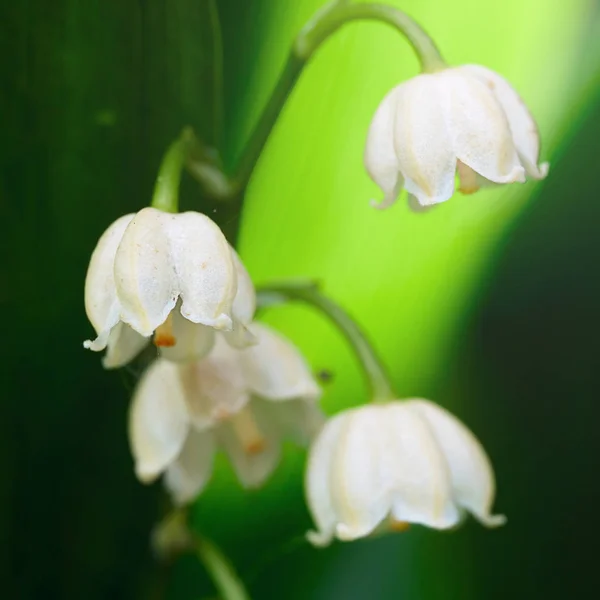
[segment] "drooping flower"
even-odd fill
[[[524,103],[507,81],[495,72],[479,65],[465,65],[432,73],[422,74],[394,88],[384,99],[377,110],[369,130],[365,154],[365,165],[370,176],[384,192],[384,198],[377,208],[386,208],[396,201],[403,187],[407,190],[411,207],[417,210],[448,200],[454,193],[456,172],[460,179],[460,191],[471,194],[489,182],[500,184],[525,181],[525,173],[535,179],[544,179],[548,170],[547,162],[538,166],[540,144],[537,125]]]
[[[403,526],[409,523],[416,523],[439,529],[446,529],[458,524],[466,512],[472,513],[485,526],[497,526],[506,522],[503,516],[490,514],[495,492],[494,476],[488,457],[475,437],[459,420],[440,407],[426,400],[413,399],[383,404],[372,404],[342,412],[329,420],[314,441],[310,450],[305,482],[308,504],[318,530],[308,533],[309,540],[316,545],[326,545],[335,537],[341,540],[352,540],[366,536],[380,528]]]
[[[291,343],[266,326],[255,323],[249,328],[257,343],[244,349],[235,349],[218,334],[215,345],[208,356],[194,363],[178,364],[161,359],[156,360],[143,375],[135,391],[130,412],[130,440],[137,477],[144,482],[150,482],[165,472],[165,482],[176,503],[186,503],[201,491],[211,475],[215,452],[220,448],[227,454],[242,485],[248,488],[261,485],[276,467],[279,461],[283,439],[289,437],[306,444],[322,424],[322,415],[317,405],[320,390],[301,354]]]
[[[255,307],[254,289],[248,275],[234,250],[230,247],[218,226],[203,214],[192,212],[171,214],[152,208],[145,208],[136,214],[128,214],[115,221],[101,237],[92,255],[85,282],[85,302],[86,312],[97,333],[96,340],[83,342],[85,347],[97,351],[107,348],[104,365],[107,369],[122,366],[138,354],[154,332],[154,341],[163,356],[171,360],[195,360],[207,354],[214,343],[214,330],[229,330],[228,339],[234,344],[243,345],[249,342],[244,326],[251,321]]]

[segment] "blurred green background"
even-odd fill
[[[381,98],[392,86],[416,73],[417,64],[406,43],[381,24],[353,24],[326,44],[304,72],[264,152],[243,205],[221,206],[204,199],[191,178],[183,181],[183,207],[206,211],[236,240],[256,282],[287,276],[313,276],[362,323],[388,363],[401,396],[422,395],[450,408],[478,434],[495,464],[499,490],[496,508],[510,519],[505,528],[489,532],[470,522],[458,532],[440,533],[415,527],[402,534],[315,551],[297,540],[309,524],[301,493],[302,452],[292,448],[272,481],[260,492],[242,493],[224,460],[211,486],[194,507],[194,524],[221,544],[248,582],[254,598],[456,600],[587,597],[595,589],[594,554],[597,531],[593,511],[600,500],[597,384],[600,288],[597,276],[600,253],[597,172],[600,166],[600,3],[596,0],[511,0],[491,5],[472,0],[389,0],[418,19],[434,37],[450,63],[484,63],[513,81],[539,120],[551,171],[547,181],[455,198],[425,215],[412,215],[402,203],[381,214],[367,205],[379,193],[362,169],[362,151],[368,122]],[[80,343],[92,333],[83,311],[83,282],[89,257],[100,234],[116,217],[147,205],[162,152],[183,126],[191,123],[204,140],[221,148],[226,164],[232,167],[267,97],[296,31],[323,2],[319,0],[33,0],[0,4],[1,78],[0,214],[4,223],[0,283],[3,387],[0,406],[0,596],[13,599],[203,598],[216,594],[200,565],[186,557],[169,569],[158,568],[148,548],[149,530],[165,510],[161,486],[142,487],[134,478],[126,436],[126,410],[139,365],[118,373],[102,371],[98,356],[83,350]],[[265,316],[303,348],[315,369],[333,372],[322,402],[328,413],[366,401],[362,378],[352,356],[329,325],[305,308],[271,309]]]

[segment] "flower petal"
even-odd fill
[[[177,275],[170,251],[168,224],[175,216],[147,206],[137,213],[126,229],[116,253],[114,264],[114,271],[117,293],[121,306],[121,319],[144,336],[150,336],[158,325],[162,324],[175,305],[179,292]]]
[[[321,429],[325,422],[325,416],[317,404],[315,398],[308,399],[304,398],[298,399],[292,399],[285,402],[275,402],[253,397],[252,404],[254,412],[265,414],[265,418],[270,419],[280,432],[282,438],[290,439],[299,445],[306,446]]]
[[[376,112],[368,131],[364,159],[366,169],[371,178],[384,192],[384,198],[379,204],[376,200],[371,201],[372,206],[382,209],[389,207],[396,202],[403,185],[403,179],[400,173],[398,160],[394,148],[393,140],[394,132],[394,124],[396,116],[396,98],[397,88],[395,88],[383,99]]]
[[[392,490],[393,498],[392,515],[396,521],[422,524],[431,527],[443,529],[456,525],[460,520],[460,513],[453,500],[450,475],[446,462],[427,423],[409,403],[399,401],[376,407],[380,412],[379,416],[380,432],[372,442],[379,445],[379,465],[381,481],[378,486]]]
[[[538,166],[540,142],[537,125],[528,109],[514,88],[502,77],[490,69],[477,65],[467,65],[457,68],[476,77],[488,86],[503,109],[507,117],[516,149],[522,162],[526,168],[527,174],[536,179],[543,179],[548,173],[548,163],[543,163]]]
[[[171,495],[176,505],[183,505],[193,500],[204,488],[212,473],[215,451],[215,441],[211,430],[202,432],[191,430],[178,457],[168,468],[165,475],[165,484]]]
[[[359,408],[343,412],[340,416],[343,420],[343,426],[340,431],[331,466],[330,481],[332,502],[337,519],[336,535],[339,539],[348,541],[364,537],[372,533],[390,511],[392,506],[392,480],[384,480],[382,468],[385,457],[380,454],[381,447],[378,441],[386,424],[380,417],[379,406],[364,406]]]
[[[287,400],[293,398],[318,398],[321,392],[304,358],[295,346],[272,329],[263,324],[254,323],[250,329],[257,339],[256,345],[247,348],[239,352],[240,363],[249,389],[256,395],[272,400]]]
[[[110,331],[119,322],[120,306],[117,296],[113,271],[116,252],[125,230],[135,215],[133,213],[122,216],[113,223],[109,227],[100,238],[92,254],[86,277],[84,295],[86,313],[98,336],[97,340],[84,342],[84,347],[97,351],[103,350],[107,346]]]
[[[249,330],[248,327],[254,317],[256,306],[256,295],[253,283],[244,265],[235,250],[231,247],[231,252],[236,270],[237,280],[237,292],[232,306],[233,327],[232,331],[227,331],[223,332],[229,344],[237,348],[243,348],[256,343],[256,339]]]
[[[495,493],[495,484],[493,471],[489,459],[481,445],[475,437],[458,419],[442,408],[426,400],[417,399],[409,401],[410,407],[418,411],[427,422],[432,430],[437,442],[443,453],[450,469],[453,494],[456,502],[463,508],[468,510],[482,523],[491,527],[502,525],[506,520],[503,515],[491,515],[490,513]]]
[[[440,93],[440,100],[448,132],[456,158],[488,180],[497,183],[507,183],[525,180],[524,170],[519,161],[513,141],[509,123],[502,107],[490,89],[479,79],[458,68],[447,70],[437,74]]]
[[[189,419],[176,364],[158,359],[148,368],[139,381],[133,396],[129,417],[129,435],[131,448],[135,463],[136,476],[144,483],[151,482],[179,455],[188,433]]]
[[[335,536],[335,531],[338,520],[336,509],[334,505],[331,487],[334,483],[333,466],[336,448],[338,448],[341,433],[345,427],[343,413],[329,419],[319,434],[314,440],[309,450],[305,475],[305,489],[307,505],[318,530],[307,532],[306,536],[309,542],[316,546],[324,546],[329,545]]]
[[[199,429],[210,427],[219,422],[227,419],[239,411],[250,401],[250,397],[239,361],[239,351],[230,347],[221,336],[217,336],[213,349],[207,357],[197,362],[180,366],[181,379],[185,390],[186,401],[191,419],[195,427]]]
[[[160,355],[168,360],[181,363],[193,362],[203,358],[208,355],[215,343],[215,330],[211,327],[205,325],[194,323],[184,318],[176,306],[172,313],[172,333],[175,340],[175,345],[170,347],[164,347],[160,348]]]
[[[231,311],[237,289],[236,270],[230,246],[220,228],[210,219],[202,214],[194,212],[186,212],[176,215],[170,215],[169,228],[169,237],[173,266],[177,273],[178,289],[182,299],[181,314],[190,321],[221,329],[232,329]]]
[[[394,139],[394,146],[407,191],[416,197],[421,205],[426,206],[446,201],[453,195],[456,159],[447,127],[446,118],[441,106],[442,98],[446,93],[439,81],[440,73],[421,75],[398,87]]]
[[[234,425],[234,420],[243,413],[238,413],[233,419],[216,427],[215,432],[220,444],[228,456],[239,480],[244,488],[255,488],[261,486],[276,468],[281,456],[281,433],[275,423],[266,418],[264,412],[254,410],[254,402],[243,409],[244,417],[251,419],[252,425],[255,430],[252,435],[261,437],[251,446],[247,446],[245,438]]]
[[[149,340],[135,331],[125,323],[119,322],[111,331],[108,341],[107,350],[102,362],[105,369],[110,369],[119,368],[125,365],[135,358],[144,348],[148,344]]]

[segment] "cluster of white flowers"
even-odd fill
[[[85,307],[98,337],[83,344],[94,352],[106,349],[103,366],[114,369],[132,361],[152,339],[159,355],[139,380],[131,405],[129,430],[136,475],[142,482],[150,482],[162,475],[175,503],[188,503],[200,493],[210,477],[215,451],[224,450],[244,487],[260,486],[277,466],[284,437],[311,444],[306,475],[307,502],[318,528],[307,537],[319,546],[334,539],[353,540],[383,529],[404,528],[408,522],[443,529],[455,526],[468,511],[487,527],[504,523],[504,517],[490,515],[496,485],[488,457],[474,436],[459,420],[429,401],[417,399],[376,403],[342,412],[326,421],[319,408],[320,389],[299,351],[279,334],[254,321],[256,294],[249,274],[217,225],[204,215],[192,212],[172,214],[151,207],[115,220],[100,239],[90,261],[85,288]],[[390,206],[405,187],[411,204],[416,209],[445,201],[453,194],[457,172],[462,192],[473,192],[488,182],[505,183],[546,176],[547,164],[538,165],[539,141],[535,122],[515,92],[503,78],[481,66],[466,66],[418,76],[391,91],[377,110],[369,132],[365,157],[367,170],[386,195],[380,207]]]
[[[92,256],[85,283],[85,303],[87,314],[97,333],[97,339],[83,343],[85,347],[95,351],[107,350],[103,363],[107,369],[127,365],[153,339],[159,357],[142,376],[135,391],[130,414],[130,441],[139,480],[148,483],[165,471],[165,482],[176,503],[188,502],[198,494],[209,477],[216,447],[222,447],[230,458],[242,484],[247,487],[261,485],[278,463],[282,440],[287,436],[306,444],[322,423],[322,414],[316,405],[321,392],[301,355],[292,344],[263,325],[253,323],[256,301],[254,286],[237,253],[229,245],[219,227],[206,216],[193,212],[173,214],[147,207],[136,214],[125,215],[112,224],[101,237]]]

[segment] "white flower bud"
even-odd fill
[[[373,404],[345,411],[331,418],[314,441],[310,450],[306,476],[307,501],[318,530],[307,535],[314,545],[327,545],[335,537],[342,540],[351,540],[367,536],[381,526],[416,523],[439,529],[449,528],[459,523],[465,511],[472,513],[479,521],[488,526],[504,524],[504,517],[489,514],[495,491],[493,471],[484,450],[470,431],[456,418],[440,407],[426,400],[415,399],[384,404]]]
[[[257,344],[244,349],[236,349],[226,342],[222,334],[217,334],[214,346],[209,355],[197,362],[179,365],[159,359],[144,373],[136,389],[130,413],[130,440],[138,477],[143,481],[150,481],[165,471],[165,482],[175,502],[180,504],[190,501],[203,489],[211,474],[214,454],[219,446],[227,453],[243,487],[260,486],[278,465],[284,438],[291,438],[305,445],[322,425],[322,414],[316,405],[321,392],[302,356],[292,344],[264,325],[254,324],[248,328]],[[166,414],[172,401],[174,415]],[[182,405],[185,423],[188,429],[182,428]]]
[[[403,187],[408,191],[410,205],[417,208],[430,206],[447,200],[453,195],[455,176],[457,171],[461,182],[460,191],[470,194],[489,182],[500,184],[525,181],[525,173],[536,180],[545,177],[548,170],[548,163],[538,166],[539,136],[535,121],[514,89],[499,75],[481,66],[466,65],[416,77],[396,87],[386,96],[377,110],[369,130],[365,154],[365,165],[370,176],[383,190],[385,199],[377,206],[384,209],[394,203]]]
[[[253,341],[244,328],[252,319],[255,307],[255,295],[253,285],[241,262],[216,224],[202,214],[191,212],[172,214],[147,207],[138,213],[124,216],[111,225],[100,239],[90,261],[85,286],[85,305],[88,316],[97,333],[96,340],[84,342],[85,347],[98,352],[109,346],[103,365],[108,369],[121,366],[133,358],[146,344],[146,339],[155,334],[154,342],[167,359],[182,362],[200,359],[209,352],[214,342],[214,329],[232,330],[230,341],[240,347]]]

